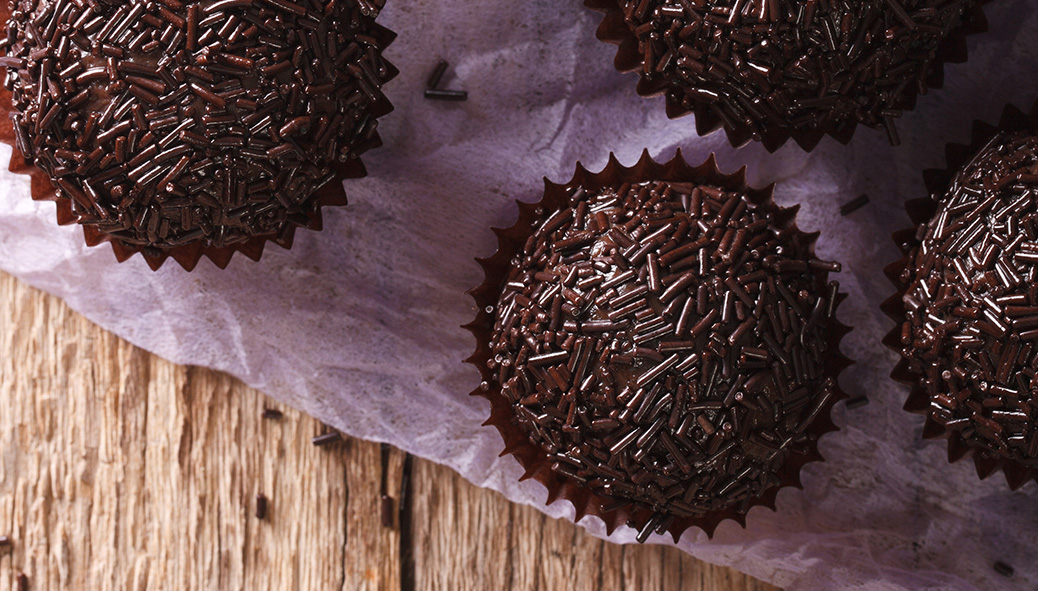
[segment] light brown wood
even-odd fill
[[[619,546],[593,537],[571,523],[550,518],[533,508],[512,504],[498,493],[476,488],[447,468],[423,461],[416,464],[414,479],[424,490],[415,494],[413,520],[422,526],[413,531],[416,561],[416,590],[485,589],[518,590],[602,590],[769,591],[776,589],[733,570],[703,563],[674,548],[658,546]]]
[[[13,546],[0,549],[0,591],[17,588],[16,576],[26,572],[32,590],[141,590],[150,589],[221,590],[412,590],[697,589],[716,591],[763,591],[772,588],[729,570],[705,565],[671,548],[618,546],[597,540],[569,523],[550,519],[532,508],[515,506],[496,493],[474,487],[449,470],[378,444],[349,439],[318,449],[309,440],[326,430],[318,421],[277,404],[229,376],[202,368],[177,366],[138,349],[83,319],[58,300],[0,273],[0,535],[10,536]],[[393,498],[392,527],[382,526],[381,495]],[[265,519],[255,517],[258,493],[270,499]],[[283,411],[281,419],[262,419],[265,407]]]

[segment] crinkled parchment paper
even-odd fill
[[[713,540],[690,530],[678,546],[702,559],[731,566],[791,590],[1036,589],[1038,583],[1038,485],[1010,493],[1001,475],[980,483],[970,463],[947,465],[943,443],[920,442],[922,419],[900,410],[907,392],[887,377],[896,357],[879,343],[892,324],[878,309],[892,290],[881,269],[898,256],[889,234],[909,224],[901,203],[924,194],[921,170],[942,166],[945,143],[966,141],[974,118],[995,121],[1007,100],[1027,108],[1038,94],[1038,9],[1032,0],[999,0],[988,7],[992,33],[971,38],[969,64],[948,66],[946,88],[920,100],[920,108],[899,123],[904,146],[891,149],[883,132],[862,129],[849,147],[827,139],[810,155],[791,145],[770,156],[757,145],[733,151],[720,133],[696,138],[691,120],[667,121],[662,98],[646,101],[635,96],[636,78],[613,70],[614,49],[593,38],[599,17],[574,0],[515,2],[480,0],[391,0],[379,21],[401,34],[387,54],[403,73],[386,90],[398,109],[381,122],[386,146],[366,156],[370,177],[348,183],[351,206],[327,211],[322,233],[299,232],[291,252],[269,247],[259,264],[237,256],[223,272],[204,259],[190,275],[171,262],[152,273],[140,257],[118,265],[109,246],[85,248],[80,228],[55,225],[53,205],[29,201],[27,179],[4,172],[0,181],[0,268],[63,298],[89,318],[124,338],[175,362],[215,367],[354,436],[390,443],[449,466],[474,482],[558,517],[572,517],[571,505],[542,506],[546,494],[538,483],[516,483],[520,472],[511,458],[497,458],[502,444],[494,429],[480,427],[489,405],[467,394],[479,383],[476,370],[460,362],[473,350],[472,336],[458,327],[474,315],[465,290],[482,282],[474,257],[491,255],[496,243],[489,227],[511,225],[517,212],[513,200],[538,200],[543,177],[567,181],[577,160],[597,171],[612,151],[628,165],[646,148],[658,159],[671,157],[678,146],[694,165],[715,150],[726,172],[747,164],[752,184],[778,183],[779,204],[803,203],[800,227],[820,231],[819,256],[844,262],[841,282],[850,295],[839,316],[856,330],[844,341],[844,351],[859,363],[844,374],[844,389],[873,401],[861,410],[836,409],[840,432],[823,437],[821,448],[828,461],[805,469],[805,491],[783,489],[776,513],[759,507],[749,513],[747,529],[725,522]],[[431,102],[421,97],[425,78],[439,56],[453,64],[444,85],[470,91],[466,103]],[[837,206],[862,193],[870,194],[871,204],[844,219]],[[999,559],[1017,568],[1012,580],[996,575],[990,566]],[[580,524],[598,536],[604,534],[601,522],[589,517]],[[611,540],[631,543],[635,532],[621,528]]]

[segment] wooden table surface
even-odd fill
[[[497,493],[475,487],[450,470],[379,444],[350,439],[315,448],[310,439],[329,430],[312,418],[278,404],[227,375],[202,368],[175,365],[131,345],[85,320],[58,299],[0,273],[0,535],[9,537],[9,546],[0,539],[0,591],[17,590],[23,573],[30,590],[356,590],[670,590],[761,591],[774,589],[739,573],[699,562],[673,548],[613,545],[592,537],[570,523],[551,519],[532,508],[512,504]],[[257,494],[268,498],[266,516],[257,517]],[[265,408],[281,411],[281,418],[263,418]],[[392,501],[383,524],[383,494]]]

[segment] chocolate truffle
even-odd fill
[[[827,134],[846,144],[858,124],[887,129],[892,143],[899,143],[893,120],[914,107],[917,95],[941,84],[943,61],[965,61],[964,33],[985,29],[980,0],[856,0],[852,2],[797,0],[586,0],[587,5],[607,12],[598,37],[621,45],[616,64],[623,71],[639,71],[639,93],[648,96],[665,93],[668,115],[675,117],[693,112],[701,136],[724,126],[733,145],[741,145],[752,139],[760,141],[773,152],[791,137],[809,151]]]
[[[739,177],[720,175],[712,161],[695,170],[681,164],[654,165],[646,158],[633,172],[612,164],[599,176],[582,173],[566,186],[552,186],[532,224],[520,220],[527,236],[498,284],[488,317],[486,391],[507,409],[509,423],[532,448],[536,459],[526,469],[546,469],[557,478],[587,489],[605,513],[624,505],[641,542],[653,531],[679,533],[693,524],[710,531],[724,517],[742,518],[749,507],[796,480],[801,464],[817,457],[816,437],[832,427],[827,414],[841,394],[835,378],[846,362],[836,348],[844,329],[834,318],[839,286],[826,277],[841,266],[813,257],[814,235],[803,234],[793,226],[794,211],[778,209],[767,191],[750,190]]]
[[[317,190],[330,182],[363,172],[358,156],[378,144],[377,117],[392,109],[379,88],[397,73],[381,54],[394,35],[373,22],[381,1],[351,0],[324,3],[313,0],[120,1],[18,0],[10,17],[5,45],[8,88],[13,92],[15,141],[23,156],[53,179],[59,204],[64,202],[71,219],[126,247],[157,255],[192,243],[216,250],[243,244],[258,237],[277,238],[296,226],[319,226]]]
[[[906,241],[908,257],[892,271],[899,286],[897,318],[900,324],[887,342],[899,350],[905,360],[894,374],[914,387],[907,409],[927,414],[925,435],[949,437],[952,460],[971,452],[983,477],[1002,466],[1013,489],[1038,475],[1038,303],[1038,127],[1005,125],[998,130],[979,125],[970,153],[953,171],[950,182],[940,183],[914,236]],[[1011,110],[1008,117],[1024,118],[1018,111]]]

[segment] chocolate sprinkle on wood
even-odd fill
[[[258,519],[262,520],[266,518],[268,506],[268,498],[263,494],[261,493],[256,495],[255,516]]]
[[[386,494],[382,494],[381,497],[380,513],[381,517],[381,523],[384,528],[392,528],[394,524],[394,501],[392,497]]]
[[[30,588],[28,576],[24,573],[19,573],[17,579],[18,591],[29,591]]]
[[[10,538],[7,536],[0,536],[0,548],[5,547],[10,547],[12,544]]]
[[[373,21],[383,1],[346,0],[324,4],[310,0],[185,2],[16,0],[5,43],[8,88],[13,91],[16,135],[23,155],[55,180],[57,198],[70,201],[73,218],[129,246],[167,249],[196,242],[215,248],[242,243],[255,236],[278,235],[290,225],[306,225],[315,213],[314,192],[337,176],[337,167],[378,144],[373,108],[386,102],[380,87],[396,73],[381,57],[386,35]]]
[[[599,35],[622,45],[616,63],[626,69],[637,70],[642,79],[638,89],[644,96],[666,92],[670,116],[695,111],[700,133],[723,125],[736,146],[755,138],[774,151],[791,136],[810,151],[827,132],[846,143],[858,124],[887,131],[893,144],[899,142],[893,120],[914,107],[918,95],[939,84],[942,43],[978,9],[976,0],[868,0],[842,1],[786,0],[619,0],[619,11],[607,0],[588,1],[589,5],[615,12],[606,17]],[[616,31],[622,19],[629,31]]]
[[[283,414],[280,410],[272,408],[264,408],[262,416],[266,419],[272,419],[277,420],[283,418]]]
[[[790,218],[769,201],[755,202],[745,194],[709,184],[645,182],[588,190],[572,188],[569,207],[538,222],[512,266],[495,307],[488,366],[502,395],[511,403],[515,422],[543,452],[555,473],[604,497],[650,511],[653,517],[640,524],[638,539],[643,542],[653,531],[665,531],[675,518],[699,517],[732,508],[743,513],[750,502],[781,484],[781,471],[790,456],[813,453],[815,435],[807,429],[840,395],[834,376],[839,371],[828,365],[835,321],[828,313],[829,272],[839,266],[814,259],[808,238],[788,226]]]
[[[936,213],[916,231],[920,244],[910,254],[910,263],[899,279],[907,286],[900,299],[904,310],[900,348],[919,389],[926,394],[928,423],[950,434],[960,447],[971,449],[976,457],[1007,460],[1025,468],[1038,468],[1038,341],[1038,288],[1038,203],[1034,197],[1038,184],[1038,135],[1031,131],[999,132],[955,174],[945,195],[936,195]],[[1022,484],[1015,476],[1011,483]]]
[[[339,441],[343,438],[340,433],[335,431],[334,431],[313,437],[311,441],[314,446],[326,446]]]

